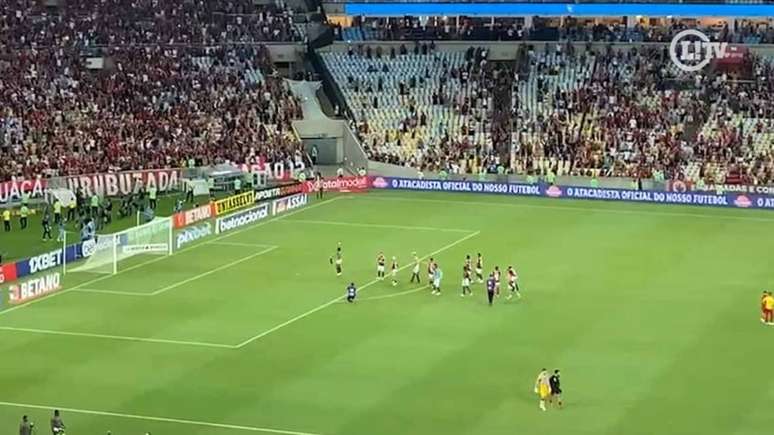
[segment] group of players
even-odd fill
[[[485,279],[484,272],[484,262],[482,254],[478,253],[474,264],[470,255],[466,255],[462,270],[461,297],[472,296],[472,285],[474,281],[474,272],[477,283],[486,285],[487,295],[489,306],[493,305],[494,300],[501,295],[501,269],[496,265],[493,270]],[[432,295],[440,296],[443,276],[443,272],[437,261],[431,256],[427,263],[427,277]],[[515,297],[522,298],[521,291],[518,281],[518,274],[513,266],[509,266],[506,271],[509,292],[507,299]],[[383,252],[379,252],[376,259],[376,279],[380,281],[386,279],[387,269],[387,257]],[[330,264],[334,265],[337,277],[343,274],[343,259],[342,246],[339,241],[334,255],[330,259]],[[420,272],[422,261],[416,254],[412,252],[413,262],[412,274],[409,282],[421,284]],[[389,268],[393,287],[398,285],[398,273],[401,269],[396,256],[392,256]],[[357,289],[353,281],[347,286],[346,297],[348,302],[354,302],[357,296]]]
[[[475,278],[479,284],[486,283],[488,302],[490,306],[500,294],[500,288],[501,272],[499,266],[495,266],[493,270],[485,280],[484,273],[484,262],[482,254],[478,253],[474,265],[470,255],[466,255],[462,270],[461,297],[470,296],[474,293],[471,288]],[[534,390],[539,397],[539,409],[547,411],[546,403],[554,405],[561,409],[563,405],[559,369],[554,370],[553,374],[549,374],[546,369],[542,369],[536,380]],[[432,295],[441,295],[441,284],[443,273],[438,263],[434,258],[430,257],[427,263],[427,277],[430,284]],[[521,293],[518,281],[518,275],[514,267],[510,266],[506,269],[509,293],[506,299],[511,299],[514,295],[521,299]],[[376,280],[382,280],[386,279],[387,265],[387,258],[383,252],[379,252],[376,259]],[[330,259],[330,263],[335,266],[337,277],[342,275],[343,256],[341,243],[338,243],[335,254]],[[412,272],[410,283],[421,284],[420,272],[422,260],[412,252],[413,262]],[[390,263],[390,273],[393,287],[398,284],[398,274],[400,267],[397,258],[393,256]],[[353,281],[346,288],[346,301],[352,304],[357,297],[357,289]]]

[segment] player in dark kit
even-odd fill
[[[434,276],[434,265],[435,263],[433,258],[431,256],[428,261],[427,274],[428,272],[428,282],[432,284]]]
[[[479,283],[483,283],[483,259],[481,253],[478,253],[476,263],[476,277]]]
[[[55,410],[50,422],[52,433],[54,435],[64,435],[65,431],[65,426],[60,416],[59,410]]]
[[[377,257],[377,279],[380,280],[384,279],[385,275],[385,262],[386,262],[384,254],[380,252]]]
[[[555,401],[560,410],[563,406],[561,395],[562,393],[560,379],[560,372],[557,368],[549,379],[550,386],[551,392],[550,402],[553,404]]]
[[[495,282],[494,275],[490,274],[488,278],[486,283],[487,291],[487,296],[489,305],[492,306],[495,293]]]
[[[331,264],[335,265],[335,268],[337,276],[341,276],[342,272],[342,266],[343,260],[341,243],[339,242],[337,246],[335,256],[330,259]]]
[[[354,283],[350,283],[346,290],[347,290],[347,294],[346,299],[348,303],[353,303],[357,295],[357,291],[355,286]]]
[[[472,275],[470,267],[471,267],[467,260],[463,268],[462,291],[461,296],[472,295],[472,292],[470,288],[471,282],[471,275]]]

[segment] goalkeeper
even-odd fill
[[[65,426],[62,420],[60,415],[59,410],[54,410],[54,414],[51,420],[51,429],[53,435],[65,435]]]

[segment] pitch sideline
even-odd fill
[[[319,433],[297,431],[282,429],[221,423],[194,420],[132,414],[106,411],[92,410],[54,406],[50,406],[0,401],[0,406],[34,409],[51,410],[56,409],[77,414],[93,415],[107,417],[115,417],[129,419],[169,423],[184,424],[184,425],[236,430],[287,435],[323,435]]]

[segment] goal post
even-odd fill
[[[83,241],[82,253],[86,260],[77,267],[68,269],[72,272],[85,272],[113,274],[117,273],[122,263],[133,257],[152,255],[171,255],[173,251],[173,226],[171,217],[158,217],[149,222],[115,233],[98,235],[94,240]]]

